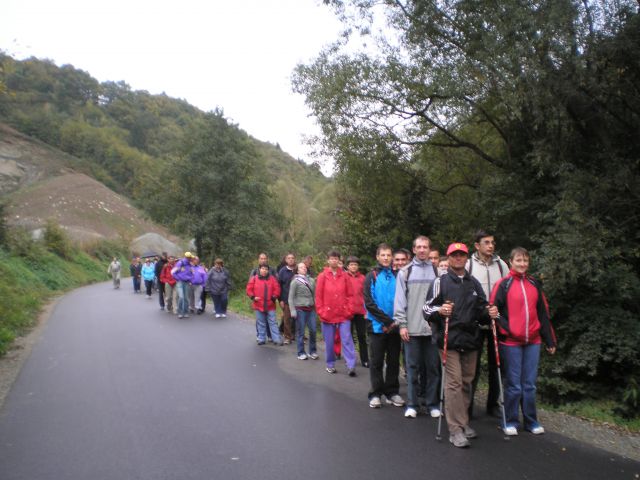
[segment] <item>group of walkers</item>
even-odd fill
[[[152,299],[153,290],[157,290],[160,309],[169,313],[175,313],[179,319],[188,318],[190,314],[201,314],[205,311],[207,295],[212,299],[216,318],[224,318],[227,314],[228,297],[232,286],[230,273],[224,266],[223,259],[217,258],[213,265],[208,271],[205,265],[201,263],[199,258],[190,252],[186,252],[182,258],[170,256],[164,251],[160,257],[146,257],[143,262],[139,257],[134,257],[129,267],[133,285],[133,291],[137,294],[141,293],[141,281],[144,280],[146,299]],[[108,273],[112,275],[115,288],[119,288],[121,267],[119,262],[115,257],[108,268]]]
[[[505,435],[517,435],[521,427],[534,434],[545,433],[537,418],[535,398],[538,363],[542,342],[550,354],[555,353],[556,343],[545,298],[539,282],[528,274],[530,255],[524,248],[513,248],[509,259],[510,267],[496,255],[494,234],[479,230],[474,241],[475,252],[470,255],[467,245],[457,242],[449,245],[444,256],[432,248],[429,237],[419,236],[413,241],[412,252],[403,248],[395,249],[383,242],[376,250],[376,266],[364,276],[360,271],[360,260],[352,255],[343,260],[338,251],[329,251],[325,268],[314,278],[310,256],[298,264],[293,253],[288,253],[279,269],[270,268],[267,254],[260,253],[257,266],[251,273],[245,289],[256,315],[256,339],[259,346],[271,341],[279,346],[295,340],[298,360],[318,359],[316,336],[317,315],[325,345],[325,369],[330,374],[337,373],[336,362],[343,356],[348,376],[355,378],[358,353],[361,366],[369,369],[368,403],[371,408],[381,408],[384,403],[404,408],[405,418],[415,418],[421,410],[438,420],[438,436],[443,413],[448,426],[450,442],[457,447],[467,447],[477,435],[470,423],[473,413],[473,398],[480,374],[480,359],[486,344],[489,369],[489,388],[486,407],[487,414],[501,418],[501,427]],[[406,401],[400,394],[399,376],[401,358],[405,363],[408,387]],[[275,318],[278,304],[282,311],[281,325]],[[522,408],[523,422],[518,418]],[[505,381],[502,393],[502,375]]]
[[[278,268],[272,268],[265,253],[258,255],[258,266],[251,271],[245,289],[256,315],[256,341],[259,346],[270,341],[277,345],[295,343],[298,360],[318,360],[317,338],[317,319],[325,344],[325,372],[337,374],[337,360],[344,358],[347,376],[357,377],[356,363],[369,370],[368,405],[376,410],[385,404],[404,408],[404,416],[412,420],[422,411],[438,420],[438,437],[443,416],[447,422],[450,442],[457,447],[467,447],[477,434],[470,424],[473,413],[473,400],[480,373],[480,360],[486,346],[489,371],[486,414],[500,418],[504,435],[517,435],[522,428],[534,434],[545,433],[537,418],[535,397],[538,365],[542,343],[550,354],[555,353],[556,341],[541,283],[528,274],[530,255],[524,248],[513,248],[509,260],[510,268],[496,253],[494,235],[485,231],[476,233],[472,255],[465,243],[451,243],[442,257],[432,246],[429,238],[421,235],[414,239],[411,251],[381,243],[376,250],[376,266],[363,276],[358,257],[349,256],[345,259],[336,251],[328,252],[326,265],[316,278],[313,271],[313,258],[308,256],[298,263],[294,253],[288,252]],[[164,255],[157,259],[133,260],[130,267],[135,293],[141,293],[141,278],[150,299],[154,285],[158,288],[160,308],[183,318],[204,312],[206,295],[212,297],[216,319],[226,317],[231,278],[220,257],[208,271],[196,256],[187,251],[182,258]],[[120,263],[114,258],[108,269],[116,289],[120,284]],[[402,360],[408,384],[406,399],[401,396],[399,377]],[[282,312],[280,325],[275,317],[278,306]]]

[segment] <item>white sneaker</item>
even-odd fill
[[[512,426],[508,426],[503,429],[503,433],[508,436],[514,436],[518,435],[518,432],[516,427]]]
[[[225,318],[228,316],[225,314],[221,314],[221,318]]]
[[[221,315],[219,314],[215,314],[215,318],[221,318]]]
[[[307,360],[308,357],[307,356],[305,353],[303,353],[297,356],[298,360]]]
[[[314,359],[312,360],[317,360],[319,357],[317,353],[311,353],[310,355],[309,353],[309,358]]]
[[[381,408],[382,404],[380,398],[380,397],[375,396],[371,398],[369,402],[369,406],[372,408]]]
[[[441,416],[441,412],[438,408],[434,408],[430,410],[430,414],[432,418],[437,418]]]
[[[404,416],[406,417],[404,418],[415,418],[417,417],[417,413],[416,409],[412,408],[413,407],[408,407],[405,412]]]
[[[530,430],[532,434],[537,435],[544,434],[545,432],[544,428],[541,426],[537,426]]]
[[[390,397],[386,396],[386,403],[389,404],[393,404],[394,406],[401,407],[405,405],[405,401],[399,394],[395,394]]]

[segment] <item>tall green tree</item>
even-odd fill
[[[640,218],[640,136],[640,24],[636,1],[581,2],[573,0],[518,2],[407,0],[326,0],[345,23],[345,35],[310,64],[298,66],[294,80],[295,90],[304,94],[322,129],[321,146],[336,159],[339,176],[353,203],[344,207],[354,221],[346,233],[355,239],[389,229],[389,206],[401,198],[402,215],[416,211],[410,229],[438,235],[470,235],[474,226],[494,228],[506,248],[520,244],[533,250],[538,272],[544,276],[560,337],[560,357],[545,365],[545,376],[541,384],[548,397],[570,399],[613,392],[623,399],[626,385],[638,385],[640,358],[636,345],[640,342],[640,239],[636,226]],[[402,217],[396,213],[396,224],[404,231]],[[405,176],[404,182],[381,181]]]
[[[229,124],[220,110],[205,115],[203,119],[195,125],[186,138],[179,157],[170,165],[160,186],[158,204],[164,212],[165,219],[173,224],[177,232],[193,238],[199,255],[208,262],[218,255],[235,267],[240,266],[244,276],[245,261],[255,257],[255,253],[274,244],[275,229],[280,226],[279,217],[273,207],[273,201],[268,191],[264,164],[247,134],[234,125]]]

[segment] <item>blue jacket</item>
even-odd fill
[[[390,267],[383,267],[379,265],[366,275],[363,289],[365,304],[367,311],[366,317],[372,324],[373,333],[386,333],[382,327],[390,328],[393,323],[394,303],[396,284],[395,272],[392,271]]]
[[[152,264],[147,264],[145,263],[142,267],[141,272],[142,278],[146,281],[153,281],[155,277],[155,266]]]

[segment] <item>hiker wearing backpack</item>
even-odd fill
[[[475,251],[466,263],[466,270],[479,281],[487,299],[498,281],[509,273],[509,269],[505,262],[495,253],[495,238],[493,234],[480,229],[475,235]],[[473,399],[480,376],[481,370],[481,356],[486,343],[488,366],[488,391],[486,407],[487,414],[500,418],[501,414],[498,403],[499,395],[499,387],[497,375],[497,368],[492,333],[488,326],[481,326],[481,333],[484,339],[478,351],[478,358],[475,376],[472,385],[471,395],[472,399],[468,416],[472,417],[473,411]]]
[[[469,439],[478,437],[475,430],[470,427],[468,410],[471,399],[471,385],[476,369],[477,353],[482,341],[479,324],[489,324],[491,319],[498,318],[498,308],[489,305],[479,282],[464,269],[468,256],[468,247],[462,243],[453,243],[446,249],[449,260],[449,270],[446,274],[434,280],[427,295],[427,299],[423,309],[424,317],[430,324],[439,346],[442,350],[443,362],[445,366],[444,397],[445,416],[450,434],[449,440],[456,447],[466,447],[470,445]]]
[[[414,257],[410,263],[398,272],[394,300],[394,321],[398,323],[400,336],[404,344],[407,358],[408,390],[407,408],[405,412],[405,418],[416,418],[421,403],[419,397],[420,367],[423,362],[426,366],[426,388],[424,402],[431,416],[435,418],[440,416],[438,393],[438,387],[440,380],[440,362],[437,346],[433,338],[430,326],[423,317],[422,309],[429,288],[437,277],[437,269],[428,259],[431,243],[429,237],[420,235],[413,242],[413,249]]]
[[[393,319],[393,314],[396,285],[396,276],[391,267],[392,261],[392,249],[388,244],[383,243],[378,246],[376,253],[377,266],[366,275],[363,289],[367,318],[369,322],[370,369],[370,376],[369,407],[374,408],[381,408],[381,396],[386,396],[386,403],[400,407],[404,406],[405,401],[399,394],[399,364],[401,344],[397,326]]]

